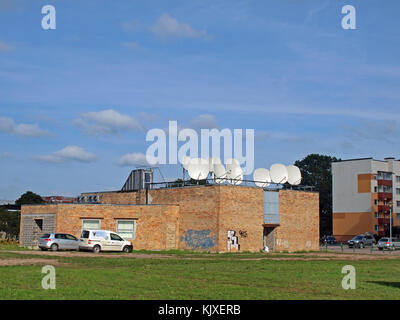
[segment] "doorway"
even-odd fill
[[[274,237],[274,231],[275,227],[264,227],[264,248],[267,247],[268,247],[269,251],[273,251],[274,249],[274,242],[275,244]]]

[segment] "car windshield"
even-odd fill
[[[382,238],[378,241],[382,242],[386,242],[390,240],[387,238]]]
[[[357,236],[352,239],[354,240],[360,240],[364,237],[360,236]]]

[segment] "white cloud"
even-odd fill
[[[143,153],[138,153],[140,152],[136,153],[127,154],[123,156],[117,161],[117,165],[122,166],[148,166],[149,164],[149,160],[152,162],[152,159],[147,159],[145,154]]]
[[[0,41],[0,52],[9,52],[15,50],[13,49],[15,48],[10,45],[2,41]]]
[[[211,37],[205,30],[199,31],[195,30],[189,25],[185,23],[181,23],[167,14],[165,13],[159,17],[155,24],[150,27],[150,31],[156,35],[162,38],[174,38],[172,37],[181,38],[189,38],[210,39]]]
[[[201,114],[192,119],[190,123],[190,127],[194,129],[211,129],[218,128],[218,122],[214,116],[210,114]]]
[[[23,123],[19,124],[15,124],[15,122],[10,118],[4,117],[0,117],[0,132],[2,132],[14,134],[22,136],[31,137],[35,137],[48,135],[51,133],[47,130],[44,130],[39,128],[37,124],[25,124]]]
[[[96,160],[96,156],[92,153],[86,151],[82,148],[78,146],[66,146],[66,147],[56,152],[49,154],[36,156],[35,159],[46,162],[61,163],[71,161],[88,162],[92,162]]]
[[[127,115],[122,114],[112,109],[95,112],[90,112],[81,114],[80,118],[75,119],[73,122],[83,129],[86,133],[91,134],[114,134],[120,131],[125,130],[132,130],[143,131],[144,129],[140,123],[135,119]]]

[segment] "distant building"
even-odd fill
[[[46,204],[56,204],[69,203],[73,203],[77,201],[77,198],[73,197],[55,196],[45,196],[41,198],[45,201]]]
[[[332,163],[332,189],[333,211],[333,234],[337,239],[342,241],[347,240],[356,235],[370,232],[380,236],[388,236],[389,232],[391,203],[392,203],[392,226],[396,228],[400,227],[400,161],[393,158],[385,158],[385,160],[375,160],[371,158],[346,160]]]

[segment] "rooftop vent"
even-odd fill
[[[132,170],[125,183],[121,190],[122,191],[137,191],[148,188],[150,189],[153,182],[153,169],[134,169],[136,170]]]

